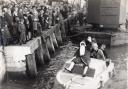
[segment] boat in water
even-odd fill
[[[97,59],[91,58],[91,60],[89,64],[89,68],[87,69],[86,76],[84,77],[82,77],[83,69],[83,67],[79,65],[75,64],[74,69],[73,67],[72,72],[67,71],[66,68],[68,66],[69,66],[73,59],[68,60],[65,64],[63,68],[57,73],[56,78],[59,83],[60,84],[66,89],[98,89],[104,86],[104,85],[109,79],[110,78],[114,75],[114,63],[110,60],[108,64],[106,61],[105,61]]]

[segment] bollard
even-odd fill
[[[58,47],[58,45],[54,32],[51,36],[53,43],[53,44],[56,50]]]
[[[47,37],[46,40],[46,44],[48,48],[49,52],[51,56],[52,58],[55,52],[54,46],[52,41],[51,38],[52,37]]]
[[[46,44],[46,40],[42,37],[41,36],[42,41],[42,45],[43,53],[44,61],[45,63],[49,63],[51,61],[50,52],[49,54],[48,48]]]
[[[62,45],[62,40],[61,36],[60,25],[58,23],[54,29],[57,29],[55,30],[55,34],[57,41],[57,42],[59,46]]]

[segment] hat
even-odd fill
[[[85,47],[86,45],[85,41],[81,41],[80,44],[80,46],[84,45]]]
[[[85,55],[85,51],[86,47],[85,49],[86,46],[85,41],[81,41],[83,42],[80,42],[80,56],[81,56]]]

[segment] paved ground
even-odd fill
[[[65,62],[67,60],[71,58],[76,50],[76,46],[71,43],[68,43],[68,45],[63,46],[56,54],[55,58],[53,58],[49,65],[45,65],[44,67],[39,69],[38,77],[37,78],[33,80],[34,79],[29,79],[23,75],[21,74],[17,75],[17,73],[15,76],[11,76],[11,78],[8,78],[8,82],[4,85],[2,89],[65,89],[62,86],[57,83],[56,79],[56,75],[57,71],[61,69],[61,68]],[[127,67],[128,53],[128,46],[121,46],[119,47],[115,47],[108,50],[109,55],[112,60],[114,61],[116,70],[116,75],[111,79],[108,82],[103,89],[127,89]]]

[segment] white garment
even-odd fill
[[[71,62],[70,66],[67,68],[66,69],[70,71],[72,70],[75,64],[74,62]]]
[[[83,45],[81,46],[80,47],[80,56],[86,55],[85,54],[85,46]]]

